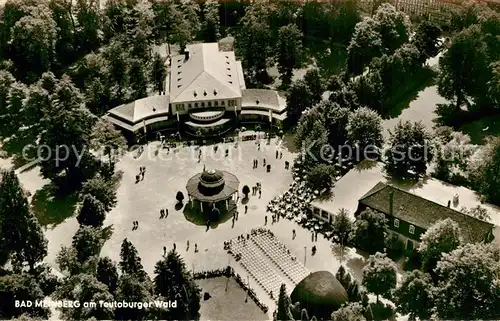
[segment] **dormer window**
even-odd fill
[[[178,71],[178,75],[181,74],[181,71]]]
[[[410,225],[409,228],[409,232],[410,234],[414,234],[415,232],[415,226],[414,225]]]
[[[179,88],[183,86],[180,84],[176,87]]]
[[[225,68],[229,71],[232,69],[230,68]]]
[[[260,103],[259,100],[256,100],[256,104],[258,105]]]
[[[227,60],[226,64],[230,64],[229,60],[228,62]]]
[[[195,98],[196,96],[197,98],[197,94],[195,90],[193,94]]]
[[[215,97],[217,95],[217,91],[214,89],[213,93]]]
[[[230,74],[228,74],[228,77],[232,77],[232,75]]]
[[[230,81],[228,82],[231,84],[234,82]]]
[[[394,219],[394,227],[398,228],[399,226],[399,219]]]
[[[227,59],[229,59],[229,57],[227,56],[224,57]]]
[[[205,90],[203,94],[205,96],[207,96],[207,92]]]
[[[177,80],[178,82],[182,80],[182,78],[178,78]]]
[[[156,112],[156,108],[154,106],[152,110],[154,111],[152,112]]]

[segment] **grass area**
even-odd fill
[[[254,302],[249,297],[246,301],[246,293],[237,283],[233,278],[217,277],[219,278],[203,279],[196,281],[202,290],[202,297],[205,291],[210,294],[211,298],[205,301],[201,300],[200,320],[268,320],[268,316],[262,312]],[[225,291],[226,286],[227,281],[227,292]]]
[[[321,74],[326,78],[328,78],[332,75],[337,74],[343,70],[346,66],[347,54],[347,49],[344,45],[340,44],[333,44],[333,47],[330,43],[324,42],[319,42],[317,43],[312,43],[309,49],[308,54],[310,58],[315,60],[317,65],[320,70]]]
[[[34,194],[31,202],[32,208],[41,225],[43,226],[52,225],[57,225],[63,222],[67,218],[73,215],[78,201],[78,194],[72,194],[65,196],[60,196],[56,194],[55,189],[52,184],[48,184]]]
[[[495,116],[491,116],[472,121],[473,122],[466,123],[460,126],[459,130],[465,134],[470,135],[472,144],[484,144],[484,139],[488,136],[500,136],[500,114]],[[487,130],[483,130],[487,128]]]
[[[382,117],[385,119],[389,119],[397,117],[401,114],[404,109],[408,108],[411,102],[416,99],[420,91],[432,85],[434,81],[435,71],[429,68],[422,68],[417,74],[407,80],[405,84],[402,88],[398,88],[390,98],[384,105],[390,107],[387,109],[382,109]]]

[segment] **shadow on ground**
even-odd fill
[[[56,188],[51,184],[47,184],[34,194],[31,203],[33,211],[42,226],[54,225],[55,226],[61,223],[67,218],[72,216],[75,210],[76,204],[78,201],[78,195],[75,193],[68,195],[60,195],[56,192]]]
[[[199,226],[206,226],[207,221],[210,217],[210,213],[207,211],[202,212],[196,205],[190,205],[196,203],[187,203],[184,207],[184,215],[187,221]],[[236,205],[234,202],[230,201],[228,210],[225,210],[224,206],[220,206],[223,204],[219,204],[218,208],[220,212],[220,214],[217,219],[211,219],[210,222],[210,228],[213,229],[217,228],[219,225],[229,221],[232,217],[236,210]]]
[[[4,138],[1,144],[3,152],[1,158],[12,158],[13,167],[16,169],[28,163],[32,160],[36,159],[36,150],[33,146],[36,142],[36,130],[23,130],[25,131],[20,131],[6,138]]]
[[[409,107],[410,103],[416,99],[421,91],[434,84],[434,79],[436,72],[430,68],[422,68],[419,72],[407,81],[404,86],[398,87],[392,95],[390,95],[389,101],[388,101],[382,105],[389,107],[381,110],[382,119],[390,119],[398,117],[402,112],[405,109]]]

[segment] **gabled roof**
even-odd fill
[[[463,237],[466,242],[478,242],[483,240],[488,233],[490,233],[494,225],[490,223],[482,221],[473,217],[431,201],[396,187],[379,182],[367,193],[358,202],[385,214],[390,215],[390,194],[392,191],[393,207],[393,216],[414,225],[425,229],[429,228],[438,221],[449,218],[457,222],[462,230]]]
[[[220,52],[218,43],[203,43],[186,46],[189,53],[189,57],[186,61],[184,54],[172,57],[170,75],[170,103],[180,103],[190,101],[200,101],[218,99],[224,99],[237,98],[241,97],[240,77],[238,65],[233,51],[227,52]]]
[[[110,115],[116,116],[129,122],[130,123],[134,124],[146,118],[153,116],[160,116],[168,114],[169,110],[169,95],[157,95],[136,100],[136,101],[113,108],[107,113]]]

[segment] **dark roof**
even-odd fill
[[[379,182],[367,193],[359,200],[360,203],[385,214],[390,215],[390,194],[392,191],[393,205],[393,216],[414,225],[425,229],[429,228],[438,221],[449,218],[458,223],[462,230],[463,237],[466,242],[476,242],[483,241],[486,235],[491,232],[494,225],[465,214],[448,207],[446,207],[396,187]]]
[[[208,172],[199,173],[190,178],[186,186],[189,195],[198,200],[205,202],[211,202],[223,200],[230,198],[232,195],[238,191],[239,181],[236,176],[228,172],[224,171],[216,171],[224,177],[224,183],[211,188],[202,185],[201,180],[201,176]]]
[[[210,171],[205,171],[201,174],[200,179],[202,181],[206,183],[215,183],[220,181],[223,179],[223,175],[220,171],[216,170],[208,170]]]
[[[347,292],[333,274],[327,271],[317,271],[304,278],[294,289],[290,297],[293,305],[294,304],[299,301],[301,309],[305,308],[308,311],[309,315],[314,315],[318,318],[322,318],[329,319],[332,312],[340,308],[348,299]]]

